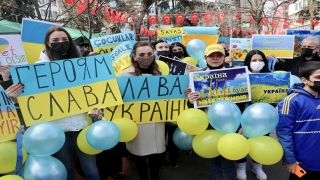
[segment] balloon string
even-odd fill
[[[17,150],[17,156],[16,167],[15,174],[21,176],[22,176],[22,172],[20,172],[21,169],[23,164],[23,160],[22,143],[22,136],[24,132],[24,126],[22,125],[19,129],[16,136]]]

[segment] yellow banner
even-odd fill
[[[26,56],[28,60],[29,65],[30,64],[34,64],[37,61],[39,61],[40,53],[41,51],[45,49],[45,48],[44,44],[39,44],[26,42],[22,42]]]
[[[116,45],[104,46],[93,48],[93,51],[99,54],[108,54],[106,53],[110,54],[112,51],[117,45],[118,44],[114,44]]]
[[[219,35],[200,34],[182,34],[182,44],[186,45],[185,46],[189,43],[188,42],[194,39],[199,39],[205,42],[208,47],[209,45],[218,43]]]
[[[90,111],[94,108],[103,108],[107,106],[110,107],[122,104],[123,103],[116,79],[110,79],[110,80],[84,85],[67,88],[53,91],[30,95],[31,96],[22,96],[18,98],[19,103],[26,125],[30,126],[36,123],[41,122],[56,120],[70,115],[79,114],[79,112]]]
[[[16,110],[12,110],[8,105],[6,112],[0,112],[0,143],[3,142],[12,140],[16,139],[16,135],[19,129],[20,125],[20,121],[17,113]]]
[[[113,66],[115,73],[116,76],[120,76],[119,75],[122,71],[130,66],[131,66],[132,62],[131,64],[130,54],[125,54],[123,55],[116,60],[113,64]]]
[[[113,107],[107,107],[104,111],[104,117],[108,120],[110,120],[123,117],[124,118],[132,119],[136,124],[141,124],[154,123],[176,121],[180,113],[186,109],[188,109],[187,104],[187,99],[172,99],[170,100],[151,100],[147,101],[127,102],[121,105]]]
[[[161,37],[159,38],[164,37],[172,36],[181,35],[183,33],[183,29],[182,27],[180,28],[169,28],[161,29],[157,30],[157,33],[158,37]]]

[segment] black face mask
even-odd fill
[[[172,52],[173,56],[175,56],[181,59],[184,55],[184,51],[178,51],[176,52]]]
[[[313,83],[315,84],[313,86],[309,86],[313,91],[320,92],[320,81],[314,81]],[[310,80],[310,82],[311,82],[311,81]]]
[[[160,57],[160,55],[163,56],[169,57],[171,55],[169,51],[158,51],[157,53]]]
[[[52,50],[57,54],[60,56],[64,55],[68,52],[70,45],[71,44],[67,41],[63,41],[65,42],[60,42],[50,43],[51,45]]]
[[[306,57],[310,57],[314,55],[315,53],[312,52],[316,49],[304,48],[302,48],[302,50],[301,55]]]

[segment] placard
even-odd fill
[[[251,51],[252,49],[252,45],[251,38],[231,38],[230,41],[230,52],[231,52],[230,56],[235,60],[244,60],[247,55],[247,53]]]
[[[13,65],[26,64],[28,63],[24,50],[23,45],[22,47],[21,35],[0,35],[0,65]]]

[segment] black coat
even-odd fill
[[[290,73],[298,77],[299,77],[299,69],[305,62],[310,61],[320,61],[320,57],[317,55],[316,55],[310,60],[304,60],[306,59],[302,56],[293,58],[294,59],[287,59],[283,61],[278,62],[275,66],[275,70],[280,70],[292,72]]]

